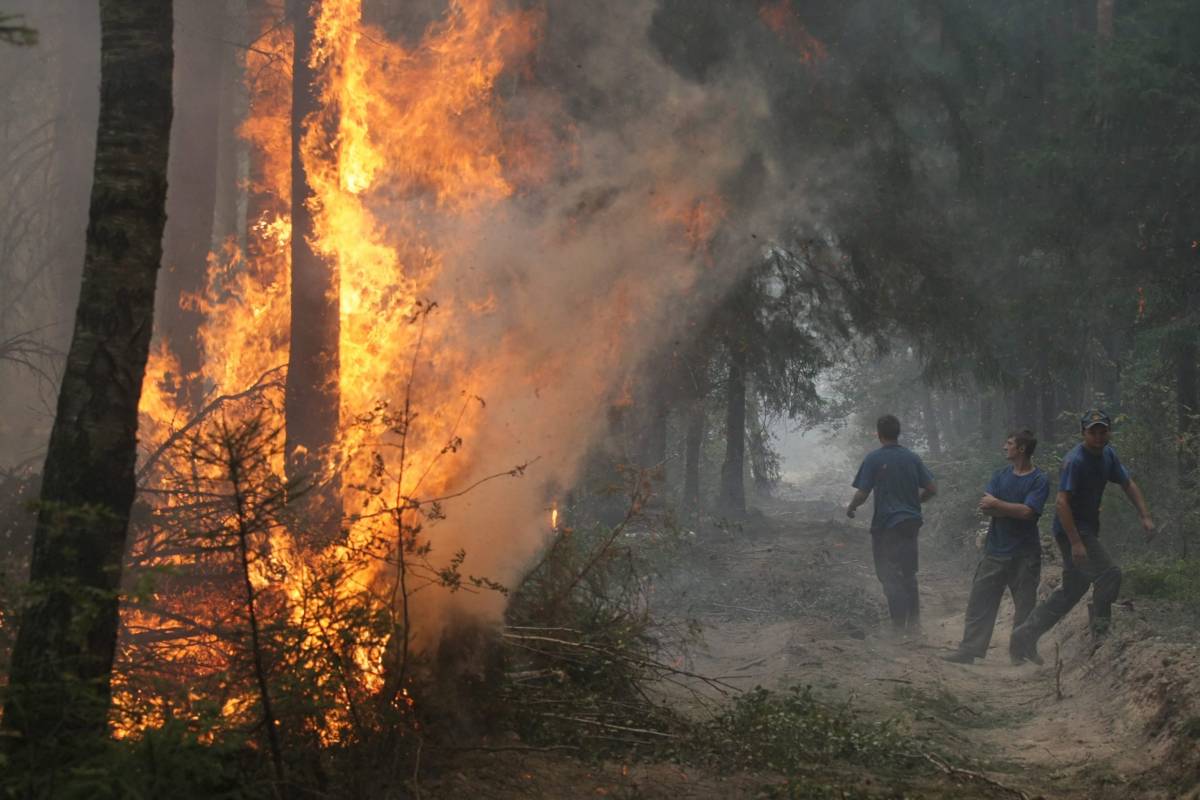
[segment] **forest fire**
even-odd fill
[[[497,328],[499,315],[518,321],[523,310],[503,307],[508,278],[463,284],[491,227],[511,213],[501,205],[518,191],[537,192],[531,177],[578,167],[570,129],[556,130],[552,110],[544,119],[507,120],[495,89],[500,75],[519,72],[538,44],[539,14],[504,10],[491,0],[456,2],[411,50],[362,22],[360,0],[328,0],[316,6],[312,61],[320,107],[308,118],[301,149],[310,188],[311,248],[336,276],[339,431],[321,451],[318,483],[337,478],[343,512],[342,536],[318,542],[288,503],[281,433],[289,423],[282,382],[289,362],[291,213],[290,80],[278,67],[292,59],[289,31],[271,22],[245,60],[252,106],[241,131],[251,150],[253,219],[244,251],[231,245],[211,257],[206,291],[183,301],[203,313],[200,373],[181,377],[168,341],[154,351],[141,404],[143,438],[155,456],[144,461],[142,481],[154,506],[153,521],[136,548],[135,560],[143,571],[194,569],[193,559],[210,558],[236,573],[239,546],[248,590],[226,592],[190,582],[126,608],[113,725],[123,733],[210,702],[198,688],[171,709],[147,710],[148,680],[135,665],[168,657],[174,671],[201,679],[253,658],[221,632],[238,617],[283,616],[299,637],[288,652],[271,656],[339,687],[340,708],[325,714],[317,735],[330,742],[355,726],[358,708],[383,692],[412,703],[405,685],[410,651],[436,637],[445,604],[464,580],[478,588],[496,582],[434,565],[427,526],[442,519],[438,497],[458,493],[488,469],[484,402],[509,399],[496,423],[525,406],[530,387],[556,385],[566,410],[608,393],[618,404],[629,386],[629,355],[642,344],[632,334],[652,310],[656,298],[636,295],[619,279],[576,324],[602,331],[591,367],[539,343],[520,342],[522,322]],[[684,189],[650,194],[657,221],[648,234],[680,259],[664,290],[689,290],[725,211],[714,193]],[[277,495],[235,499],[257,508],[257,527],[247,531],[239,512],[207,510],[199,526],[195,498],[241,492],[229,476],[252,460],[255,480],[278,487]],[[476,512],[468,506],[453,509],[445,559],[457,543],[501,578],[512,574],[513,557],[488,557],[501,543],[478,537]],[[539,445],[555,441],[554,468],[569,471],[591,434],[573,409]],[[213,687],[227,720],[253,711],[249,683],[219,682]],[[168,656],[144,643],[173,618],[180,634]],[[391,619],[376,628],[346,624],[346,607]],[[548,232],[570,258],[578,218]],[[563,164],[532,145],[562,140]],[[514,537],[529,516],[532,505],[506,524]],[[467,600],[495,615],[503,600]],[[203,402],[178,389],[180,382],[201,389]],[[259,427],[247,440],[238,427],[250,419]],[[511,552],[533,552],[536,536]],[[409,598],[421,588],[419,615]]]

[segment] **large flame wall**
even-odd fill
[[[400,496],[430,497],[458,492],[488,474],[533,461],[523,478],[486,483],[445,506],[447,517],[421,534],[446,558],[463,548],[469,572],[510,583],[546,539],[546,483],[570,484],[588,447],[603,429],[606,410],[646,354],[669,340],[682,308],[699,309],[719,295],[753,256],[752,205],[731,209],[721,195],[722,185],[745,162],[766,109],[758,87],[733,78],[700,85],[683,80],[662,63],[646,40],[653,3],[622,3],[586,33],[587,44],[566,55],[547,46],[549,26],[588,26],[586,4],[552,4],[540,11],[506,9],[498,0],[458,0],[410,46],[397,42],[362,21],[360,0],[320,2],[314,59],[325,116],[337,126],[311,125],[303,147],[314,194],[315,248],[340,274],[342,440],[329,457],[351,487],[366,482],[378,453],[389,476],[401,476]],[[201,375],[193,377],[207,398],[240,393],[288,361],[289,128],[290,42],[285,28],[272,24],[245,58],[252,108],[241,132],[252,152],[250,240],[243,252],[232,246],[211,257],[207,292],[184,300],[203,311]],[[151,451],[200,410],[204,401],[181,402],[170,377],[177,369],[168,341],[154,352],[143,402],[142,440]],[[425,639],[436,633],[451,604],[496,620],[504,602],[500,595],[427,591],[414,598],[414,629]],[[370,427],[356,423],[383,401],[400,408],[407,400],[418,413],[403,448],[380,448]],[[595,104],[582,110],[555,72],[576,69],[574,80],[596,96]],[[351,522],[349,542],[377,534],[377,517]],[[348,487],[345,506],[351,514],[373,507]]]

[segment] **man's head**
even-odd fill
[[[1016,429],[1009,433],[1004,445],[1005,458],[1012,463],[1023,457],[1031,458],[1037,446],[1037,439],[1032,431],[1028,429]]]
[[[896,442],[900,434],[900,423],[897,417],[891,414],[887,414],[880,417],[877,421],[877,433],[878,437],[881,442]]]
[[[1111,426],[1111,418],[1101,409],[1090,409],[1081,418],[1081,429],[1083,441],[1085,448],[1092,452],[1100,452],[1107,445]]]

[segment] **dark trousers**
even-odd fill
[[[1112,561],[1095,533],[1079,530],[1080,535],[1087,552],[1087,559],[1081,564],[1076,564],[1071,554],[1070,544],[1064,535],[1055,537],[1063,559],[1063,571],[1062,584],[1044,602],[1037,606],[1018,630],[1020,637],[1034,642],[1057,623],[1074,607],[1087,591],[1089,587],[1093,587],[1094,627],[1106,629],[1111,618],[1111,608],[1118,596],[1122,575],[1120,568]]]
[[[1015,608],[1013,628],[1020,626],[1034,609],[1040,577],[1041,557],[1040,551],[1009,556],[984,555],[975,572],[967,607],[963,638],[958,650],[977,658],[985,658],[993,632],[1000,603],[1006,589],[1011,592]]]
[[[919,600],[916,576],[918,569],[918,531],[922,524],[920,520],[910,520],[890,528],[872,530],[872,546],[875,570],[886,597],[893,626],[898,629],[915,629],[919,627]]]

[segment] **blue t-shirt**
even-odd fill
[[[1020,554],[1040,552],[1037,518],[1042,512],[1049,490],[1048,477],[1039,467],[1024,475],[1016,475],[1012,466],[1008,465],[994,473],[984,491],[1005,502],[1023,504],[1032,509],[1037,516],[1028,520],[1005,517],[993,517],[987,534],[986,553],[996,556],[1010,556]]]
[[[920,489],[933,483],[933,476],[917,455],[899,444],[889,444],[871,452],[864,459],[852,483],[854,488],[867,492],[874,492],[874,512],[871,525],[873,530],[894,527],[908,520],[922,520],[919,498]]]
[[[1077,528],[1093,534],[1099,533],[1099,515],[1103,493],[1107,483],[1111,482],[1126,486],[1131,479],[1130,473],[1121,463],[1114,448],[1106,445],[1101,454],[1092,454],[1080,443],[1065,456],[1060,473],[1058,491],[1070,493],[1070,506]],[[1056,514],[1053,528],[1056,535],[1065,536],[1066,532]]]

